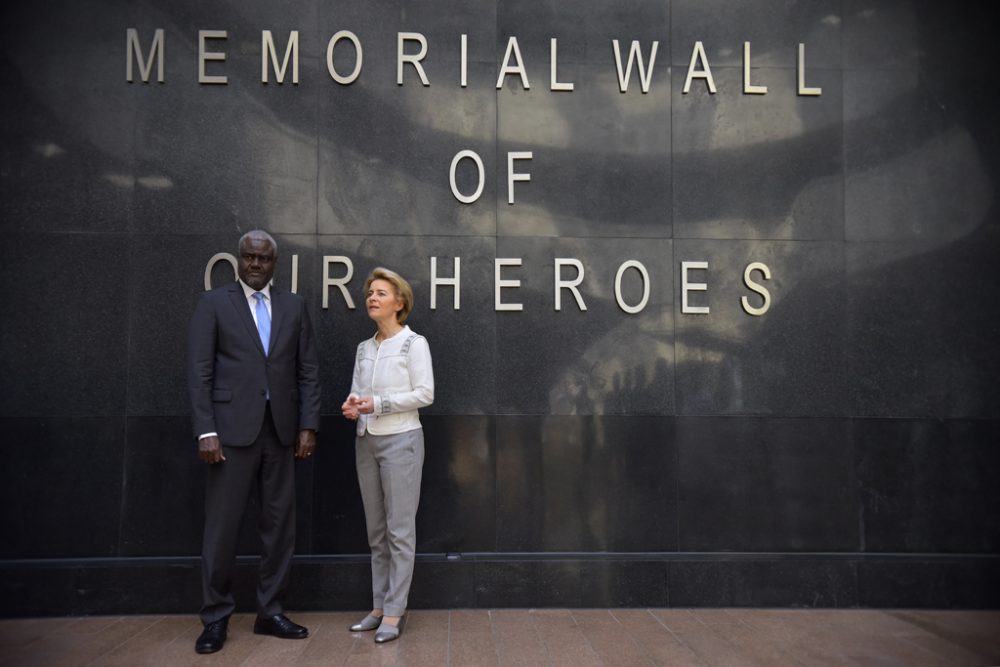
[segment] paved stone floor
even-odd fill
[[[564,665],[576,667],[608,665],[695,665],[699,666],[758,665],[986,666],[1000,665],[1000,612],[882,610],[640,609],[584,609],[506,610],[413,611],[399,641],[375,646],[371,633],[350,633],[345,628],[364,613],[289,613],[293,619],[310,627],[311,635],[307,640],[283,640],[251,634],[253,615],[235,615],[231,622],[229,639],[220,653],[201,657],[192,650],[201,625],[195,616],[117,616],[0,620],[0,666],[114,665],[306,665],[449,666]]]

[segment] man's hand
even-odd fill
[[[209,436],[198,440],[199,458],[207,464],[216,464],[226,460],[222,448],[220,440],[217,436]]]
[[[295,457],[302,459],[311,457],[315,450],[316,442],[316,435],[315,431],[309,429],[299,430],[295,451]]]

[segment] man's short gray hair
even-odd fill
[[[257,229],[248,231],[240,237],[238,245],[238,252],[242,254],[243,242],[249,239],[260,240],[265,240],[271,243],[276,257],[278,253],[278,246],[276,241],[270,234],[263,230]]]

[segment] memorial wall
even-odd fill
[[[200,292],[233,279],[237,239],[247,230],[264,227],[279,241],[275,283],[305,296],[319,343],[324,416],[315,458],[297,463],[297,547],[289,609],[364,609],[370,593],[368,552],[353,453],[354,425],[340,416],[358,343],[374,331],[363,307],[363,280],[375,266],[390,266],[412,281],[417,301],[407,324],[428,338],[434,361],[437,400],[423,414],[426,448],[411,606],[418,608],[581,606],[997,607],[1000,603],[1000,211],[1000,116],[989,24],[949,3],[863,0],[457,1],[148,2],[7,2],[0,23],[0,287],[0,419],[6,460],[0,470],[0,615],[197,612],[205,469],[192,440],[185,371],[187,326]],[[245,517],[238,598],[252,609],[256,508]]]

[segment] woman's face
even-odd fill
[[[381,279],[375,279],[370,285],[366,297],[366,304],[369,316],[373,320],[377,322],[395,321],[397,312],[403,308],[403,301],[398,298],[394,286],[388,281]]]

